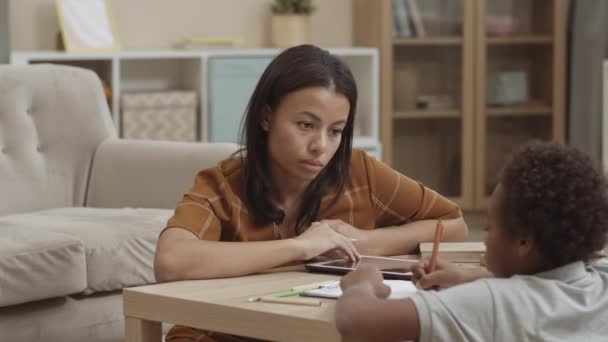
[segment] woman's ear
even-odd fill
[[[270,122],[272,114],[272,112],[269,106],[265,106],[264,112],[262,116],[262,119],[260,125],[264,131],[268,132],[270,127]]]

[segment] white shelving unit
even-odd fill
[[[127,92],[160,91],[179,89],[196,91],[199,99],[197,137],[199,141],[229,141],[236,142],[241,119],[252,91],[265,67],[281,50],[277,49],[230,49],[226,50],[192,51],[140,51],[94,54],[69,53],[53,51],[14,51],[11,55],[11,64],[57,63],[82,67],[95,71],[111,88],[111,100],[109,104],[117,131],[121,135],[121,118],[120,95]],[[381,155],[381,146],[379,140],[379,72],[378,51],[374,48],[341,48],[328,50],[333,54],[339,57],[350,67],[357,82],[359,96],[356,123],[356,135],[353,143],[355,148],[363,149],[380,159]]]

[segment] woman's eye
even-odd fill
[[[338,136],[342,134],[342,130],[340,129],[333,129],[329,132],[333,135],[336,136]]]
[[[311,122],[300,122],[297,124],[301,127],[299,128],[307,129],[311,129],[313,126]]]
[[[483,227],[483,231],[488,232],[489,231],[489,227],[490,226],[486,225]]]

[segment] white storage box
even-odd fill
[[[121,95],[122,123],[123,138],[132,139],[168,140],[175,141],[196,141],[196,117],[197,99],[195,91],[169,91],[165,92],[126,93]]]

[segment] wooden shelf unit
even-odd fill
[[[548,35],[521,35],[523,36],[503,37],[491,37],[487,38],[487,43],[492,45],[509,45],[532,44],[553,44],[553,37]]]
[[[456,118],[461,116],[461,111],[457,109],[438,109],[436,110],[413,110],[401,112],[395,112],[394,119],[413,119],[436,118]]]
[[[494,107],[487,107],[486,112],[488,116],[519,116],[542,115],[552,115],[552,110],[550,106],[536,105],[538,106],[516,106]]]
[[[532,139],[541,139],[565,142],[565,59],[567,0],[416,0],[426,32],[425,36],[417,36],[416,27],[412,25],[412,35],[405,37],[393,37],[393,0],[354,0],[353,15],[354,45],[376,47],[380,50],[380,135],[383,147],[383,159],[401,172],[420,181],[452,199],[465,210],[484,210],[487,206],[488,196],[493,188],[500,168],[510,153],[518,146]],[[504,102],[501,106],[489,105],[490,100],[486,91],[488,75],[504,71],[525,72],[526,87],[528,101],[521,103]],[[513,32],[499,36],[486,33],[486,18],[490,16],[500,17],[511,16],[517,23]],[[420,95],[449,95],[455,104],[445,109],[418,109],[416,99]]]
[[[435,45],[439,46],[450,45],[458,45],[462,44],[462,37],[451,37],[445,36],[443,37],[436,37],[414,38],[393,38],[393,44],[396,46],[431,46]]]

